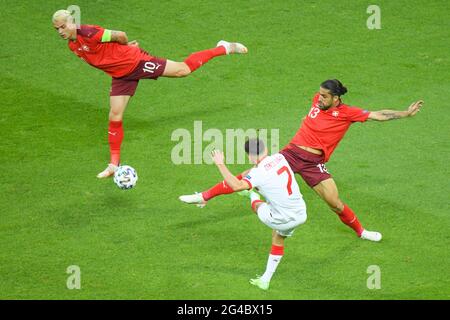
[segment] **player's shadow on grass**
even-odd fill
[[[81,134],[83,128],[87,127],[96,132],[99,138],[97,143],[103,143],[102,138],[105,134],[107,128],[108,120],[109,100],[106,94],[103,104],[95,104],[84,99],[79,98],[70,91],[65,94],[58,94],[49,90],[44,86],[33,85],[15,78],[2,76],[2,80],[6,84],[4,90],[13,90],[22,94],[14,95],[14,101],[6,100],[6,104],[12,103],[22,111],[24,112],[25,120],[30,117],[36,119],[39,124],[45,124],[45,129],[52,128],[65,131],[72,131]],[[189,112],[180,113],[177,107],[173,105],[173,114],[160,116],[156,115],[151,115],[147,118],[143,118],[139,110],[128,110],[125,115],[127,126],[127,132],[131,132],[135,130],[152,132],[156,128],[165,128],[188,127],[192,126],[193,120],[204,118],[204,110],[193,110]],[[218,108],[209,110],[207,114],[223,113],[222,109]],[[82,125],[80,129],[80,122]]]
[[[175,106],[172,114],[168,116],[166,115],[150,115],[148,118],[144,118],[136,112],[130,112],[126,114],[127,119],[126,122],[129,126],[126,131],[131,132],[135,131],[144,132],[149,131],[149,134],[156,129],[160,128],[171,131],[180,128],[193,128],[193,122],[205,118],[205,112],[201,110],[194,110],[182,113],[177,112]],[[223,113],[223,110],[208,110],[208,117],[209,117],[215,114],[219,114]]]
[[[184,211],[183,214],[185,214],[189,217],[188,220],[168,225],[167,227],[174,230],[183,229],[201,226],[206,225],[210,226],[216,224],[220,224],[225,221],[229,221],[238,219],[239,220],[244,218],[246,214],[250,215],[248,211],[245,207],[240,204],[233,205],[231,208],[227,207],[226,209],[220,207],[220,205],[216,205],[216,208],[202,208],[204,209],[197,208],[192,205],[180,204],[183,206],[188,206],[193,208],[188,212]]]

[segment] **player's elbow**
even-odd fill
[[[243,190],[247,190],[249,189],[248,185],[244,182],[245,183],[241,183],[234,185],[232,185],[230,186],[233,191],[234,192],[238,192]]]
[[[241,186],[236,185],[233,185],[229,187],[231,187],[231,189],[235,192],[243,190],[239,187]]]

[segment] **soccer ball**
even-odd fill
[[[114,182],[119,188],[124,189],[130,189],[134,187],[135,186],[138,179],[137,173],[135,169],[130,166],[126,165],[122,165],[115,171],[114,176]]]

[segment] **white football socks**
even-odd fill
[[[272,277],[275,272],[277,267],[283,256],[281,255],[274,255],[270,254],[268,260],[265,273],[260,277],[261,281],[268,283],[270,282]]]
[[[254,202],[252,201],[260,200],[261,198],[259,194],[253,191],[250,191],[250,200],[252,204]]]

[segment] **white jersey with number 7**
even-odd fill
[[[242,179],[249,184],[251,188],[256,188],[264,197],[274,210],[272,218],[276,220],[293,220],[297,219],[299,215],[306,213],[306,206],[298,185],[295,179],[294,174],[288,163],[282,154],[278,153],[264,158]]]

